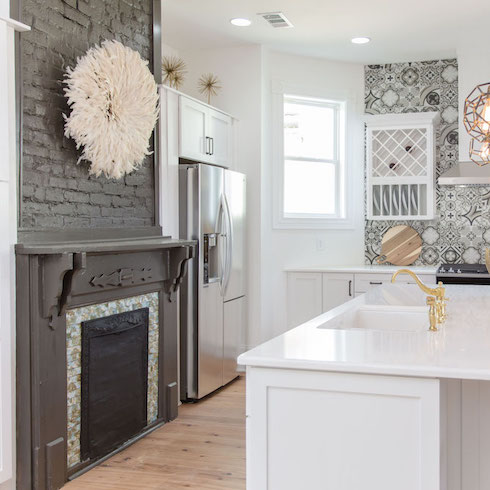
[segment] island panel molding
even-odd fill
[[[436,168],[436,177],[458,163],[458,70],[457,59],[365,66],[365,113],[370,114],[393,114],[438,111],[442,118],[436,134],[437,149]],[[490,243],[490,186],[467,187],[443,186],[436,185],[436,218],[432,221],[376,221],[366,220],[365,233],[365,264],[373,264],[380,252],[381,238],[390,226],[398,224],[409,224],[422,236],[423,242],[422,252],[415,265],[436,265],[440,263],[484,263],[485,249]]]
[[[379,490],[432,490],[441,488],[440,437],[440,381],[435,379],[382,376],[274,368],[254,367],[252,362],[247,367],[247,484],[249,488],[292,490],[303,488],[317,488]]]

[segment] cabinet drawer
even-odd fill
[[[356,274],[355,281],[355,291],[361,293],[366,292],[375,287],[385,284],[391,283],[392,274],[380,273],[376,273],[374,274]]]
[[[372,274],[356,274],[355,281],[355,293],[363,293],[368,291],[374,287],[391,283],[392,274],[382,273],[376,273]],[[430,285],[436,284],[435,276],[431,274],[420,274],[418,276],[423,283]],[[411,277],[405,274],[397,277],[396,283],[401,284],[415,284],[415,280]]]

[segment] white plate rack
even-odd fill
[[[372,209],[373,219],[379,218],[388,219],[392,219],[400,217],[407,219],[420,219],[420,216],[427,216],[427,184],[374,184],[372,190]]]
[[[436,214],[435,197],[435,169],[436,155],[435,128],[440,119],[438,112],[374,115],[365,117],[366,126],[367,198],[367,218],[373,220],[433,220]]]

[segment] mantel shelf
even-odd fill
[[[105,240],[89,241],[45,243],[21,243],[16,245],[16,253],[19,255],[45,255],[67,253],[81,253],[126,252],[151,250],[180,247],[185,246],[194,246],[197,242],[190,240],[180,240],[163,237],[150,237],[139,239]]]

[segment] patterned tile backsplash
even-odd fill
[[[433,61],[379,65],[369,65],[365,67],[365,112],[369,114],[400,113],[430,111],[440,111],[441,121],[437,135],[437,154],[436,177],[457,163],[458,157],[458,72],[457,59]],[[432,221],[377,221],[365,220],[365,264],[373,264],[380,253],[381,240],[385,232],[392,226],[399,224],[408,224],[418,231],[423,239],[423,250],[415,265],[436,265],[440,263],[484,263],[485,246],[490,246],[490,187],[457,187],[436,185],[437,205],[437,219]]]
[[[129,311],[145,308],[149,308],[148,353],[148,384],[147,407],[147,419],[148,425],[158,418],[158,362],[159,328],[159,294],[156,292],[148,294],[68,310],[66,314],[67,381],[67,460],[68,469],[81,462],[80,449],[81,419],[81,346],[82,338],[81,331],[83,322]]]

